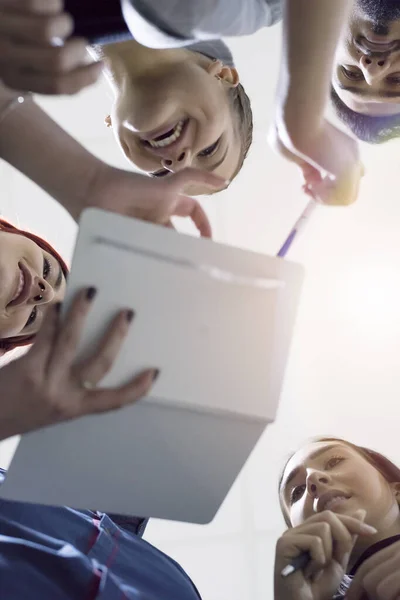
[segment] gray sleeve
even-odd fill
[[[202,41],[228,36],[239,36],[251,34],[264,27],[268,27],[279,21],[281,14],[282,0],[147,0],[122,0],[122,6],[124,17],[133,36],[138,42],[149,47],[160,48],[183,46],[192,43],[197,40]]]

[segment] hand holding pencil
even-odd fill
[[[276,546],[274,585],[274,600],[325,600],[332,597],[337,590],[347,570],[350,553],[358,536],[370,536],[376,533],[376,529],[364,523],[366,512],[362,510],[358,510],[351,516],[328,511],[317,513],[298,526],[289,528],[279,539]]]
[[[276,123],[272,127],[269,134],[269,142],[276,152],[299,167],[302,175],[304,192],[318,203],[334,206],[346,206],[354,203],[357,199],[361,180],[364,174],[364,168],[359,157],[358,146],[354,140],[325,120],[324,125],[321,129],[320,133],[310,144],[310,148],[306,153],[296,152],[284,144],[282,136]]]

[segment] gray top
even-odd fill
[[[192,51],[198,52],[207,56],[211,58],[220,60],[225,65],[232,67],[234,67],[234,62],[232,54],[229,48],[222,40],[218,39],[193,43],[192,43],[186,47]]]
[[[207,42],[223,37],[249,35],[260,29],[273,25],[281,19],[283,0],[121,0],[124,17],[133,37],[140,43],[148,47],[161,48],[189,46],[198,41]],[[204,49],[199,51],[208,54]]]

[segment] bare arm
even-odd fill
[[[84,148],[54,121],[29,97],[23,104],[17,105],[2,118],[2,112],[7,110],[10,101],[18,94],[0,85],[0,157],[12,165],[32,180],[60,202],[73,218],[77,219],[82,209],[86,195],[97,170],[103,163]]]
[[[202,236],[211,237],[211,229],[208,217],[197,200],[184,195],[184,190],[194,183],[203,186],[205,191],[221,189],[227,182],[211,172],[188,168],[170,176],[166,182],[135,173],[115,168],[96,158],[60,127],[30,99],[7,112],[9,101],[16,97],[16,93],[0,86],[0,156],[28,177],[63,205],[76,221],[85,207],[92,206],[160,224],[169,224],[172,216],[190,217]]]
[[[286,0],[284,9],[282,58],[278,98],[279,109],[282,113],[277,116],[285,121],[288,134],[296,146],[297,139],[301,142],[304,138],[318,130],[323,118],[328,99],[335,52],[342,29],[349,15],[353,2],[352,0]]]
[[[344,205],[350,204],[357,199],[360,180],[363,174],[363,168],[359,156],[358,144],[354,139],[328,121],[325,117],[336,48],[344,25],[349,16],[353,0],[285,0],[282,59],[275,120],[270,140],[277,151],[302,169],[305,186],[304,190],[314,198],[325,203]]]

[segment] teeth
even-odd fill
[[[340,503],[345,500],[347,500],[347,498],[343,496],[338,496],[334,498],[333,498],[326,503],[324,508],[325,510],[329,510],[336,504]]]
[[[20,273],[19,284],[15,294],[14,295],[11,301],[13,301],[17,298],[18,298],[21,293],[24,286],[24,275],[21,269],[20,268]]]
[[[179,121],[172,131],[171,135],[160,140],[149,140],[149,143],[152,147],[157,148],[164,147],[168,146],[177,140],[180,136],[184,125],[184,121]]]

